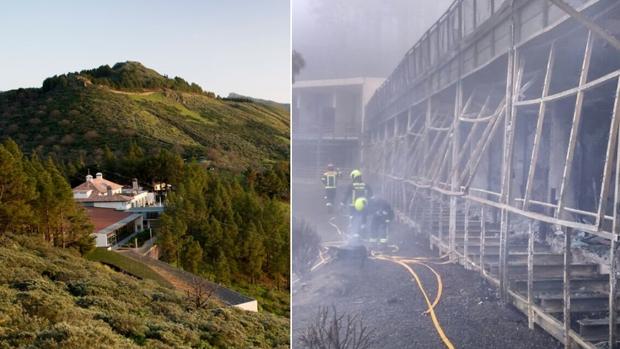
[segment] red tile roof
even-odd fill
[[[128,202],[132,200],[132,197],[124,195],[118,194],[114,194],[110,196],[108,195],[100,195],[94,194],[87,198],[76,198],[75,200],[78,202]]]
[[[126,219],[133,214],[129,212],[118,211],[113,209],[105,208],[85,207],[88,216],[95,227],[94,231],[97,232],[124,219]]]
[[[100,193],[107,193],[107,187],[110,186],[114,190],[121,189],[123,186],[118,184],[102,178],[94,178],[91,180],[83,183],[73,188],[74,191],[81,191],[94,190]]]

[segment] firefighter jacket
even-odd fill
[[[321,180],[325,187],[325,189],[335,189],[337,186],[337,179],[340,175],[341,174],[337,171],[326,171],[322,176]]]
[[[353,205],[356,199],[362,197],[368,198],[372,197],[372,190],[370,186],[363,182],[359,181],[358,182],[354,182],[349,185],[346,191],[346,195],[343,201],[343,204]]]

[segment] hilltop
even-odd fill
[[[205,308],[195,308],[181,295],[152,281],[142,281],[114,271],[103,265],[83,259],[73,251],[49,247],[45,242],[32,237],[9,237],[5,235],[0,238],[0,264],[12,266],[0,269],[0,347],[75,348],[95,347],[100,348],[183,348],[187,347],[214,348],[285,348],[289,345],[288,319],[267,313],[253,313],[222,306],[213,302]]]
[[[13,138],[27,154],[34,151],[63,160],[81,159],[86,165],[101,163],[106,145],[116,152],[125,152],[132,143],[156,153],[160,148],[172,149],[186,157],[206,161],[219,168],[242,170],[249,166],[287,160],[289,155],[289,110],[285,106],[249,99],[221,98],[179,77],[169,78],[136,62],[126,62],[50,77],[44,81],[41,88],[19,89],[0,93],[0,139]]]

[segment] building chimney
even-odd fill
[[[101,172],[97,172],[96,174],[96,178],[98,179],[102,179],[103,177],[102,178],[102,174]]]
[[[108,185],[107,188],[107,194],[108,196],[112,196],[112,187]]]
[[[89,182],[91,182],[93,180],[93,176],[89,174],[86,176],[86,181]]]
[[[132,183],[132,188],[134,191],[138,191],[139,189],[138,182],[137,178],[133,178]]]

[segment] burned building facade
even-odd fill
[[[594,348],[596,343],[608,342],[609,347],[617,347],[617,243],[620,225],[620,183],[618,132],[620,120],[620,1],[607,0],[458,0],[419,40],[368,102],[363,132],[361,162],[368,178],[396,208],[400,220],[430,240],[431,247],[451,256],[452,260],[474,269],[498,287],[503,297],[528,315],[530,328],[537,324],[569,347]]]

